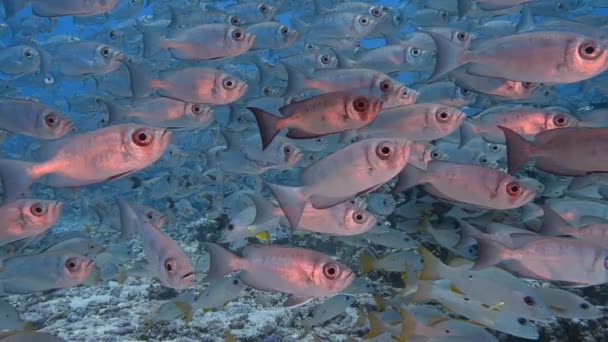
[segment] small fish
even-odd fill
[[[363,250],[360,255],[361,267],[361,274],[366,274],[373,270],[379,270],[387,272],[392,272],[405,273],[410,272],[413,270],[422,270],[422,259],[419,255],[412,251],[400,251],[387,254],[379,258],[371,252],[366,250]]]
[[[4,131],[12,133],[21,134],[40,139],[56,139],[64,136],[71,132],[76,131],[76,127],[70,118],[53,108],[42,103],[30,100],[12,99],[2,99],[0,102],[0,131]],[[14,114],[19,112],[19,116]]]
[[[368,195],[367,200],[367,204],[370,211],[378,215],[387,216],[393,213],[396,208],[397,204],[394,198],[389,194],[373,193]]]
[[[32,11],[34,15],[41,17],[54,17],[75,15],[86,16],[102,13],[109,11],[118,3],[118,0],[64,0],[60,1],[50,0],[6,0],[5,4],[7,16],[10,17],[17,13],[22,8],[30,2],[32,5]]]
[[[211,265],[206,280],[213,280],[235,271],[241,270],[239,277],[246,285],[259,290],[266,291],[281,292],[289,294],[288,299],[284,302],[284,306],[291,306],[300,305],[314,298],[332,295],[341,291],[351,283],[355,276],[353,272],[346,266],[318,252],[297,247],[252,245],[245,247],[242,258],[238,257],[220,246],[207,241],[206,245],[210,253]]]
[[[306,202],[310,200],[313,206],[318,209],[328,208],[362,194],[369,192],[383,184],[397,174],[405,165],[409,156],[410,143],[402,139],[368,139],[350,145],[312,164],[300,173],[300,179],[304,185],[296,187],[267,183],[286,215],[292,229],[298,227]],[[353,170],[361,171],[353,174]]]
[[[557,317],[575,319],[598,319],[603,316],[603,312],[597,307],[585,299],[569,291],[552,287],[539,287],[536,290],[552,312]]]
[[[329,134],[362,127],[374,120],[377,114],[382,107],[382,101],[374,97],[366,96],[345,92],[333,92],[315,96],[306,100],[293,102],[279,109],[283,117],[276,117],[260,109],[249,107],[255,116],[260,132],[264,149],[266,148],[283,128],[288,128],[287,138],[302,139],[313,138]]]
[[[0,49],[0,72],[7,75],[20,75],[32,73],[39,69],[41,62],[41,57],[39,51],[32,47],[25,45],[19,45],[17,46],[9,47]]]
[[[211,309],[223,307],[229,302],[240,296],[246,287],[240,279],[236,276],[226,277],[210,283],[197,297],[195,301],[191,305],[193,313],[201,309],[206,311]]]
[[[61,215],[64,206],[63,202],[51,200],[35,200],[25,199],[10,202],[0,206],[0,246],[5,245],[23,239],[36,236],[48,230],[58,219]]]
[[[15,199],[27,190],[32,183],[46,175],[45,184],[51,187],[66,187],[83,186],[121,177],[143,168],[160,158],[170,141],[171,133],[164,129],[128,124],[123,124],[100,129],[48,143],[41,148],[40,155],[44,161],[38,162],[28,162],[16,160],[0,159],[0,176],[5,187],[5,199]]]
[[[6,300],[0,299],[0,332],[9,331],[20,331],[24,330],[26,331],[32,329],[32,322],[22,320],[19,314],[15,308]],[[2,335],[0,335],[0,340],[2,340]]]
[[[303,321],[303,324],[306,330],[310,330],[314,326],[322,324],[332,319],[341,314],[355,302],[355,298],[351,295],[345,294],[338,294],[329,298],[317,306],[313,311],[311,316]]]
[[[287,48],[293,44],[299,37],[299,32],[279,22],[264,22],[256,24],[247,27],[247,30],[253,34],[256,38],[251,47],[252,50],[265,49],[280,49]]]
[[[55,48],[57,52],[52,56],[52,68],[62,75],[76,77],[109,73],[118,69],[121,65],[121,61],[125,56],[121,51],[104,43],[88,41],[81,41],[69,43],[61,44]]]

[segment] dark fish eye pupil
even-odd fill
[[[360,214],[359,213],[356,217],[357,220],[359,221],[363,219],[363,216]]]
[[[589,46],[585,48],[585,53],[589,54],[593,54],[595,52],[595,48],[593,46]]]
[[[385,147],[382,148],[381,151],[383,154],[388,155],[390,152],[390,148],[385,146]]]
[[[589,309],[589,305],[586,303],[581,303],[580,306],[582,309]]]
[[[531,305],[535,305],[535,301],[532,297],[528,296],[527,295],[524,299],[524,302],[528,305],[533,306]]]
[[[141,141],[146,141],[147,139],[147,135],[144,133],[139,133],[138,138]]]
[[[335,268],[329,268],[328,270],[328,274],[332,275],[336,273],[336,272]]]
[[[234,225],[233,224],[229,224],[228,226],[228,230],[232,230],[231,231],[234,229]]]
[[[522,326],[527,324],[527,320],[524,318],[518,318],[518,320],[517,320],[520,325],[522,325]]]
[[[234,279],[233,282],[234,285],[238,285],[239,284],[239,280],[238,279]]]
[[[69,267],[71,268],[75,268],[75,266],[76,266],[74,262],[70,262],[72,263],[69,263]]]
[[[172,265],[171,264],[167,264],[166,267],[167,271],[171,272],[172,270]]]

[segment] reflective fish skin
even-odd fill
[[[380,47],[365,51],[357,54],[356,59],[351,59],[337,54],[339,66],[343,68],[360,68],[373,69],[384,73],[405,72],[429,70],[432,66],[434,55],[428,50],[422,49],[412,45],[408,45],[394,44]]]
[[[31,322],[25,321],[20,318],[19,314],[15,308],[6,300],[0,299],[0,311],[2,318],[0,321],[0,332],[8,331],[12,331],[31,330]]]
[[[131,62],[124,63],[128,67],[131,79],[131,90],[135,98],[145,97],[155,91],[161,96],[181,101],[193,103],[220,104],[228,104],[237,100],[247,91],[248,87],[246,83],[239,79],[225,72],[216,69],[197,67],[169,70],[159,72],[159,78],[154,78],[141,66]]]
[[[29,136],[41,139],[56,139],[62,137],[76,129],[72,121],[65,115],[59,112],[55,109],[42,103],[28,100],[12,99],[0,99],[0,130]]]
[[[507,145],[509,173],[516,173],[528,160],[536,159],[535,167],[540,170],[551,173],[564,176],[583,176],[595,172],[608,172],[608,162],[602,157],[602,153],[608,145],[608,128],[568,128],[548,130],[535,135],[534,142],[530,142],[508,128],[500,126],[505,135]]]
[[[423,85],[422,85],[416,89],[418,91],[417,102],[420,103],[430,103],[449,106],[458,108],[475,103],[480,95],[466,88],[461,87],[450,81],[442,81]]]
[[[432,32],[427,32],[434,40],[438,50],[436,68],[430,80],[436,80],[447,73],[462,65],[468,65],[467,69],[469,73],[481,76],[526,82],[569,83],[581,81],[592,77],[608,69],[608,54],[605,50],[608,46],[608,41],[602,41],[579,34],[567,32],[548,32],[527,32],[503,37],[486,39],[480,42],[472,41],[469,49],[456,44],[442,36]]]
[[[29,162],[14,160],[0,159],[0,177],[3,181],[6,199],[16,199],[27,190],[32,183],[44,176],[44,183],[51,187],[68,187],[83,186],[121,177],[146,167],[159,159],[169,144],[172,135],[166,129],[162,129],[131,124],[122,124],[100,129],[48,143],[40,151],[42,162]]]
[[[413,141],[432,141],[447,136],[459,127],[466,117],[465,113],[456,108],[432,104],[412,104],[383,110],[378,114],[377,118],[367,125],[356,131],[357,135],[370,138],[401,138]]]
[[[335,12],[315,17],[309,25],[292,16],[292,21],[297,30],[303,33],[303,39],[313,41],[317,43],[335,39],[356,38],[365,36],[371,33],[377,23],[375,18],[367,15],[350,12]]]
[[[245,29],[226,24],[206,24],[176,31],[170,31],[168,35],[164,36],[158,30],[150,29],[143,27],[144,57],[150,57],[155,55],[163,49],[168,49],[174,58],[180,60],[207,60],[228,57],[232,57],[240,55],[248,51],[252,46],[256,38],[255,34]]]
[[[300,36],[299,32],[290,28],[286,25],[276,22],[265,22],[252,25],[247,27],[247,31],[251,32],[256,37],[251,47],[252,50],[263,49],[282,49],[291,46]]]
[[[428,193],[436,197],[449,201],[474,205],[482,208],[503,209],[510,209],[517,208],[533,200],[536,191],[523,182],[512,176],[495,169],[474,165],[460,164],[437,160],[429,162],[425,172],[408,165],[399,175],[399,181],[393,191],[403,191],[411,188],[416,185],[421,184]]]
[[[338,294],[329,298],[314,309],[312,316],[304,321],[303,324],[308,329],[314,326],[322,324],[328,321],[345,312],[347,308],[352,306],[356,299],[352,295],[344,294]]]
[[[239,25],[249,25],[262,22],[269,21],[273,18],[277,10],[277,8],[267,3],[261,3],[255,2],[253,3],[249,3],[235,4],[227,6],[224,10],[229,13],[236,15],[240,21]]]
[[[19,45],[0,49],[0,72],[9,75],[15,75],[28,74],[34,72],[39,69],[41,62],[41,57],[39,51],[27,45]]]
[[[603,247],[608,247],[608,224],[602,223],[589,224],[578,228],[571,225],[556,212],[549,207],[544,207],[543,223],[539,231],[539,234],[550,236],[571,236],[597,244]]]
[[[66,288],[78,285],[84,281],[95,267],[94,261],[87,257],[73,253],[67,252],[52,252],[39,254],[18,256],[3,260],[2,269],[0,273],[0,294],[21,294]]]
[[[306,203],[309,199],[314,208],[321,209],[330,207],[375,189],[396,175],[406,165],[410,152],[410,143],[403,139],[368,139],[350,145],[312,164],[299,174],[303,186],[295,187],[267,183],[282,209],[286,215],[291,227],[295,229],[298,225]]]
[[[355,275],[348,267],[321,253],[314,251],[297,247],[252,245],[245,246],[242,259],[218,245],[208,242],[204,244],[210,252],[211,264],[206,280],[213,280],[235,271],[240,270],[239,278],[247,285],[256,289],[264,291],[281,292],[289,294],[283,306],[293,306],[302,304],[314,298],[332,295],[341,291],[353,281]]]
[[[8,17],[12,16],[29,2],[32,4],[32,11],[34,15],[41,17],[54,17],[74,15],[80,15],[85,16],[97,14],[109,11],[118,3],[118,0],[25,0],[6,0],[5,4]]]
[[[473,269],[481,269],[498,264],[502,264],[504,268],[523,277],[534,279],[552,281],[559,281],[577,286],[589,286],[603,284],[608,282],[608,271],[606,263],[608,256],[608,250],[596,244],[578,239],[555,237],[550,237],[528,234],[510,234],[510,241],[499,242],[485,234],[477,234],[472,237],[478,242],[478,256]]]
[[[176,289],[184,289],[193,285],[195,276],[194,269],[190,260],[178,244],[149,221],[146,216],[140,216],[135,211],[127,202],[117,197],[116,199],[118,203],[121,215],[121,222],[123,231],[132,232],[137,232],[142,241],[144,253],[149,264],[148,269],[153,275],[157,277],[164,286]]]
[[[125,56],[122,52],[104,43],[85,41],[62,44],[56,48],[56,53],[52,55],[53,61],[53,68],[62,75],[76,77],[109,73],[118,69],[121,65],[121,61]]]
[[[142,99],[129,106],[119,104],[109,99],[99,99],[107,106],[108,112],[108,117],[107,124],[114,124],[132,120],[147,125],[158,127],[163,127],[174,130],[181,130],[198,129],[203,128],[212,123],[214,116],[212,107],[208,105],[199,103],[187,103],[167,98],[160,97],[158,98]]]
[[[3,204],[0,208],[0,246],[22,239],[38,235],[44,232],[54,225],[61,215],[63,208],[63,202],[51,200],[38,200],[24,199]]]
[[[569,291],[557,288],[545,287],[539,287],[536,290],[544,301],[557,317],[577,319],[596,319],[603,316],[603,312],[598,308],[585,299]]]
[[[577,127],[580,123],[576,118],[567,113],[564,109],[548,107],[549,108],[540,108],[524,106],[520,107],[513,107],[497,106],[484,111],[471,119],[465,121],[460,128],[460,134],[461,138],[460,145],[463,146],[476,135],[481,135],[488,142],[498,144],[505,144],[505,136],[498,126],[505,127],[523,136],[530,137],[547,130],[569,127]]]
[[[277,134],[286,126],[290,131],[285,135],[289,138],[302,139],[313,138],[356,128],[366,125],[375,119],[383,104],[378,98],[346,92],[334,92],[315,96],[308,99],[291,103],[279,109],[283,117],[279,118],[257,108],[249,108],[253,113],[258,123],[263,146],[264,149],[269,145]]]
[[[207,310],[221,307],[241,295],[246,287],[240,279],[236,276],[232,276],[230,277],[225,277],[217,281],[211,283],[200,293],[192,304],[192,311],[193,313],[200,309]]]
[[[451,72],[449,77],[454,80],[454,83],[458,86],[475,92],[503,97],[509,99],[526,99],[539,94],[547,90],[549,86],[542,83],[524,82],[501,79],[485,77],[471,74],[458,69]]]

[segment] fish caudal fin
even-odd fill
[[[214,243],[206,242],[205,244],[210,256],[210,266],[207,274],[203,281],[208,282],[224,277],[226,275],[238,270],[242,269],[240,263],[243,259],[220,246]]]
[[[457,0],[457,4],[458,18],[459,20],[463,18],[469,11],[472,6],[472,0]]]
[[[139,29],[143,36],[143,45],[144,49],[143,53],[143,57],[147,58],[155,55],[159,53],[162,49],[161,42],[164,37],[162,34],[162,31],[156,28],[143,26],[136,27]]]
[[[360,261],[361,264],[360,269],[361,274],[366,274],[373,270],[374,269],[374,265],[377,260],[377,258],[368,251],[364,250],[360,253],[359,257]]]
[[[482,269],[493,266],[503,261],[508,259],[507,254],[510,249],[499,243],[493,240],[489,237],[484,235],[476,235],[475,238],[478,244],[478,256],[472,269],[477,270]]]
[[[130,79],[130,86],[133,97],[138,98],[142,98],[147,96],[151,94],[152,92],[150,85],[152,78],[148,70],[141,64],[136,62],[129,58],[126,59],[121,62],[128,68]]]
[[[0,179],[3,185],[5,194],[4,197],[5,202],[9,202],[26,196],[29,188],[31,185],[38,177],[33,176],[30,170],[35,163],[17,160],[4,159],[0,159]]]
[[[251,107],[247,107],[254,115],[258,125],[259,131],[261,137],[263,149],[267,149],[267,146],[271,144],[273,140],[280,131],[279,124],[281,118],[275,116],[263,110],[257,108]]]
[[[265,183],[269,188],[278,202],[285,215],[287,218],[291,228],[293,230],[297,229],[301,217],[308,199],[306,195],[302,193],[302,187],[293,187],[269,183]]]
[[[424,175],[423,171],[409,164],[407,164],[402,171],[398,174],[398,181],[394,189],[393,188],[393,192],[402,192],[410,189],[419,184],[420,177]]]
[[[399,342],[405,342],[410,340],[415,334],[416,329],[417,325],[417,322],[413,316],[407,311],[402,307],[400,310],[401,320],[402,322],[400,335],[397,340]]]
[[[6,18],[10,18],[14,16],[29,3],[29,0],[5,0],[3,1],[5,12]]]
[[[127,115],[128,115],[128,111],[127,107],[120,105],[113,101],[108,98],[100,97],[99,101],[106,105],[108,112],[108,125],[119,123],[126,119]]]
[[[460,143],[459,147],[461,147],[465,146],[467,142],[474,138],[480,132],[478,128],[471,122],[467,120],[465,120],[460,127]]]
[[[424,33],[430,36],[433,40],[436,46],[437,51],[436,56],[436,63],[434,71],[431,77],[426,82],[435,82],[450,72],[467,63],[463,61],[463,57],[466,47],[455,43],[440,34],[434,32],[424,31]]]
[[[115,195],[115,199],[118,205],[119,211],[120,221],[121,227],[121,231],[120,240],[130,240],[137,232],[137,228],[139,224],[137,214],[127,202],[123,199]]]
[[[567,232],[572,230],[573,228],[570,224],[555,211],[547,206],[543,206],[543,212],[544,212],[542,225],[538,233],[542,235],[548,236],[552,236],[567,235]]]
[[[387,327],[386,327],[384,322],[378,317],[372,313],[368,313],[368,320],[370,328],[368,332],[363,338],[366,339],[370,339],[378,336],[381,335],[387,331]]]
[[[305,74],[299,70],[292,66],[284,62],[280,62],[284,67],[286,71],[288,79],[287,82],[287,88],[284,97],[287,99],[299,94],[305,87],[307,78]]]
[[[460,230],[460,238],[456,245],[453,246],[454,249],[460,249],[468,247],[474,244],[474,241],[477,236],[483,234],[483,233],[473,226],[467,222],[459,218],[455,218],[459,224]]]
[[[512,174],[516,173],[525,163],[534,157],[534,145],[524,138],[508,128],[502,126],[498,126],[503,132],[505,136],[507,148],[507,154],[508,172]]]
[[[442,278],[439,270],[443,266],[439,258],[432,254],[430,251],[423,247],[420,247],[418,250],[419,254],[423,257],[423,268],[419,275],[419,280],[434,280]]]

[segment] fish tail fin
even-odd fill
[[[573,191],[580,190],[595,184],[599,182],[593,174],[591,175],[578,177],[574,177],[568,187],[568,190]]]
[[[202,282],[209,282],[241,269],[241,261],[244,260],[231,252],[216,244],[209,242],[205,243],[210,256],[210,265],[208,273]]]
[[[434,296],[433,296],[431,283],[433,282],[431,281],[420,281],[416,290],[413,295],[412,294],[411,301],[412,303],[416,303],[428,301],[432,301]]]
[[[108,125],[117,124],[115,123],[122,122],[127,116],[128,112],[127,107],[121,105],[113,101],[109,98],[104,97],[100,97],[99,100],[107,107],[108,113]]]
[[[401,328],[400,336],[398,337],[397,342],[405,342],[410,340],[415,334],[417,326],[417,322],[413,316],[403,307],[400,309],[401,321],[402,321]]]
[[[461,20],[468,13],[472,6],[472,0],[457,0],[457,2],[458,20]]]
[[[327,13],[327,9],[323,6],[323,2],[320,0],[314,0],[314,12],[316,16],[322,15]]]
[[[538,233],[542,235],[551,236],[567,235],[567,232],[573,229],[572,225],[571,225],[554,210],[547,206],[542,206],[544,212],[543,221],[540,229]]]
[[[168,8],[170,13],[170,24],[166,27],[171,30],[178,29],[183,25],[183,16],[180,12],[179,14],[179,9],[173,5],[167,5]]]
[[[520,33],[527,32],[534,30],[535,26],[535,22],[533,14],[531,10],[527,4],[523,4],[523,6],[518,24],[515,30],[516,33]]]
[[[189,323],[190,321],[191,323],[194,313],[194,312],[191,305],[190,304],[186,302],[179,301],[175,303],[176,308],[181,311],[185,322]]]
[[[294,29],[299,32],[300,32],[302,36],[306,33],[308,33],[311,29],[311,25],[303,21],[299,18],[294,16],[291,16],[291,22],[294,26]]]
[[[534,157],[534,145],[524,138],[515,132],[503,126],[498,126],[503,132],[505,136],[507,148],[507,158],[508,170],[510,174],[514,174],[528,161]]]
[[[136,98],[140,98],[145,97],[151,93],[152,91],[150,84],[152,80],[152,77],[150,73],[143,65],[132,60],[128,58],[123,61],[123,63],[127,68],[129,72],[130,80],[130,85],[132,96]]]
[[[407,164],[402,171],[398,174],[398,182],[392,192],[403,192],[412,188],[420,183],[420,178],[424,175],[424,171],[421,170],[409,164]]]
[[[297,187],[287,186],[269,183],[265,183],[269,188],[278,202],[281,208],[285,214],[292,230],[298,229],[297,228],[305,206],[308,200],[308,196],[303,193],[301,187]]]
[[[368,320],[370,328],[368,332],[363,338],[366,339],[370,339],[381,335],[387,330],[384,322],[377,316],[372,313],[368,313]]]
[[[467,120],[465,120],[460,127],[460,143],[459,147],[461,148],[466,145],[466,143],[472,139],[478,134],[480,133],[480,131],[478,127],[473,123]]]
[[[4,189],[4,198],[5,202],[12,201],[27,195],[28,190],[31,185],[38,177],[32,174],[31,167],[35,165],[35,163],[17,160],[5,159],[0,159],[0,176]]]
[[[479,235],[484,234],[473,226],[467,222],[461,219],[457,218],[456,219],[459,224],[460,228],[460,238],[456,245],[453,246],[454,249],[461,249],[470,246],[472,241]]]
[[[162,49],[161,42],[164,37],[160,34],[160,30],[150,27],[142,26],[138,26],[139,31],[143,34],[143,57],[148,58],[153,56],[159,53]]]
[[[17,14],[22,9],[29,3],[29,0],[4,0],[4,3],[3,1],[5,12],[6,18],[10,18]]]
[[[443,265],[439,259],[428,250],[421,246],[418,250],[419,254],[423,257],[423,268],[419,275],[419,280],[436,280],[442,278],[440,271]]]
[[[361,274],[366,274],[373,270],[374,269],[374,265],[377,260],[377,258],[368,251],[367,250],[363,250],[360,254],[359,259],[360,257],[360,264],[361,262],[360,270]]]
[[[433,32],[425,31],[426,34],[430,36],[435,43],[437,51],[436,54],[436,64],[432,75],[426,82],[434,82],[441,78],[453,70],[467,63],[463,59],[466,47],[466,46],[459,45],[446,38],[440,34]]]
[[[271,144],[273,140],[280,131],[280,120],[282,119],[260,109],[252,107],[247,107],[254,115],[258,125],[260,135],[262,142],[262,146],[265,150],[267,146]]]
[[[130,240],[136,234],[138,225],[140,224],[137,219],[137,215],[130,205],[123,199],[115,195],[115,200],[118,204],[121,230],[120,240]]]
[[[475,239],[478,245],[478,256],[472,269],[474,270],[478,270],[493,266],[507,259],[505,256],[510,249],[499,243],[484,235],[476,235]]]
[[[287,88],[284,96],[288,99],[289,98],[294,96],[300,93],[304,89],[306,85],[306,81],[307,77],[304,73],[292,66],[286,63],[281,62],[285,69],[288,77],[287,84]]]

